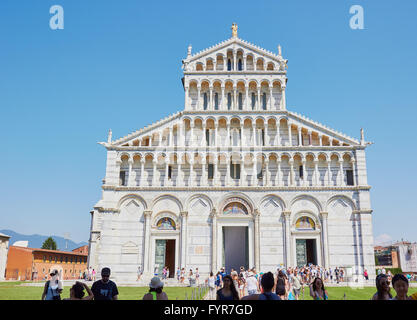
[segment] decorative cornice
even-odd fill
[[[105,145],[108,149],[111,147],[116,145],[127,141],[137,136],[147,132],[172,120],[182,115],[181,111],[174,114],[168,116],[154,123],[143,128],[133,132],[119,139],[114,141],[113,140],[111,144],[101,143],[101,144]]]
[[[102,186],[102,190],[113,191],[201,191],[257,191],[255,192],[264,191],[333,191],[366,191],[370,190],[371,186],[353,186],[337,187],[333,186],[325,187],[327,186],[315,187],[295,187],[286,186],[282,187],[268,186],[257,186],[253,187],[247,186],[224,186],[220,187],[206,186],[197,186],[189,187],[183,186],[179,187],[171,186],[163,187],[165,186],[157,186],[153,187],[145,186]]]
[[[110,208],[98,207],[94,207],[94,209],[98,211],[100,213],[120,213],[120,210],[116,208]]]

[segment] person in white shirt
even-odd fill
[[[251,271],[250,271],[246,280],[246,286],[248,293],[248,295],[256,294],[257,292],[258,286],[258,282],[253,272]]]

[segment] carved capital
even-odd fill
[[[291,211],[282,211],[283,216],[284,214],[285,219],[289,219],[291,215]]]
[[[143,212],[145,213],[144,214],[145,218],[150,218],[152,214],[152,211],[148,210],[147,210]]]
[[[319,215],[321,215],[323,219],[327,219],[328,217],[328,212],[323,211],[319,213],[321,214]]]
[[[217,216],[217,212],[216,208],[214,208],[211,210],[210,217],[212,218],[216,218]]]
[[[181,211],[180,213],[181,217],[186,218],[188,215],[188,211]]]

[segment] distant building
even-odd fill
[[[81,273],[87,269],[87,260],[88,252],[82,247],[75,249],[71,252],[33,248],[14,246],[10,246],[8,255],[6,271],[6,280],[42,280],[46,279],[51,271],[55,269],[59,272],[62,280],[74,279],[78,279]]]
[[[84,245],[84,246],[79,247],[72,250],[72,252],[76,253],[87,254],[88,256],[88,245]]]
[[[5,272],[7,261],[8,250],[9,246],[9,242],[10,236],[0,233],[0,281],[5,279]]]
[[[374,251],[377,262],[376,267],[377,269],[388,268],[401,268],[403,273],[417,273],[417,243],[413,243],[405,241],[401,241],[388,246],[375,246]]]

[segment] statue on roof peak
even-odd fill
[[[231,28],[232,30],[232,37],[237,37],[237,31],[238,27],[236,23],[233,23]]]

